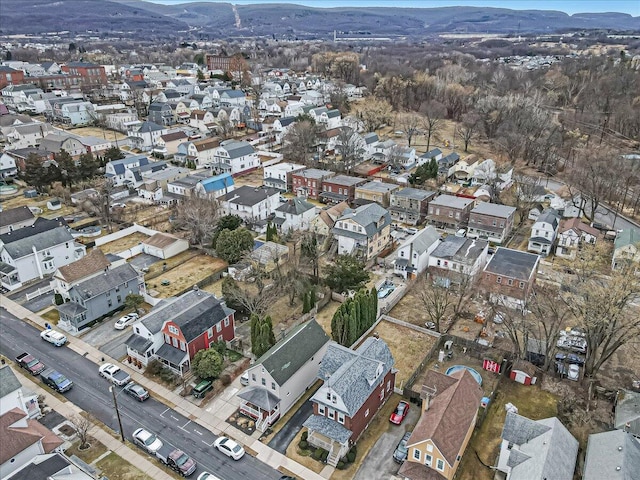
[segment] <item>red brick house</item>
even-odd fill
[[[367,180],[363,178],[344,175],[338,175],[326,179],[322,181],[322,191],[319,196],[320,200],[324,203],[335,204],[345,201],[350,204],[354,200],[356,187],[367,183]]]
[[[99,87],[107,84],[107,76],[104,67],[100,65],[88,62],[69,62],[61,67],[61,70],[66,73],[73,75],[78,75],[80,76],[83,87],[90,88]]]
[[[155,358],[179,374],[183,374],[190,369],[190,362],[198,351],[208,348],[217,341],[229,342],[235,338],[234,311],[227,307],[225,303],[211,294],[200,290],[192,290],[177,298],[163,300],[150,312],[133,325],[133,334],[126,341],[128,358],[136,364],[147,365],[149,357]]]
[[[334,342],[330,343],[322,360],[317,377],[325,382],[311,398],[313,405],[313,413],[303,424],[308,430],[308,442],[312,445],[329,451],[327,463],[335,467],[340,459],[346,455],[393,392],[397,370],[393,368],[394,359],[386,343],[378,338],[370,337],[355,351]]]
[[[335,175],[335,172],[324,170],[310,168],[301,171],[293,172],[292,175],[292,183],[293,191],[297,196],[301,196],[316,200],[318,200],[321,192],[322,192],[322,185],[325,180]]]
[[[17,70],[7,66],[0,66],[0,89],[1,89],[9,85],[18,85],[24,83],[24,72],[21,70]]]

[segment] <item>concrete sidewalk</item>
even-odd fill
[[[204,408],[198,406],[163,386],[145,377],[140,371],[119,362],[78,338],[71,337],[67,345],[70,349],[94,362],[97,366],[105,362],[109,362],[117,365],[130,374],[132,380],[144,387],[154,394],[154,398],[162,401],[184,416],[195,419],[206,428],[217,435],[223,434],[232,438],[257,453],[257,458],[275,469],[283,467],[297,476],[306,480],[321,480],[329,478],[335,469],[329,467],[324,469],[320,475],[272,449],[258,440],[227,423],[226,419],[238,409],[240,403],[234,393],[238,391],[239,379],[233,383]],[[0,294],[0,306],[18,318],[30,321],[44,329],[46,320],[4,296]],[[133,460],[131,464],[139,465],[138,460]],[[117,453],[116,449],[105,443],[112,450]],[[109,434],[101,430],[106,435],[112,439]],[[161,478],[154,475],[150,475],[154,478]],[[132,453],[131,449],[124,447]],[[122,445],[116,440],[116,444]],[[123,458],[128,459],[124,454]]]

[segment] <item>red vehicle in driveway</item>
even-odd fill
[[[408,413],[409,409],[409,403],[405,401],[400,401],[397,406],[393,413],[391,414],[390,418],[390,422],[397,425],[400,425]]]

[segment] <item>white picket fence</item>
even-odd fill
[[[26,294],[26,298],[28,302],[29,301],[41,295],[51,292],[54,289],[50,286],[39,288],[36,291],[29,293]]]

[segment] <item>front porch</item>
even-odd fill
[[[10,291],[22,287],[22,283],[19,278],[18,272],[16,268],[4,262],[0,262],[0,283],[2,287]]]
[[[256,386],[252,386],[242,390],[238,395],[241,400],[241,404],[239,409],[240,413],[245,415],[255,420],[257,429],[263,432],[280,418],[280,399],[266,389]]]
[[[154,356],[157,360],[173,371],[182,378],[190,369],[190,364],[188,354],[187,352],[179,349],[169,344],[165,343],[157,351]]]
[[[303,424],[308,430],[308,435],[307,440],[309,444],[326,450],[330,453],[327,458],[327,464],[336,467],[339,460],[347,454],[350,448],[350,439],[353,433],[345,427],[339,423],[326,417],[318,415],[311,415]]]

